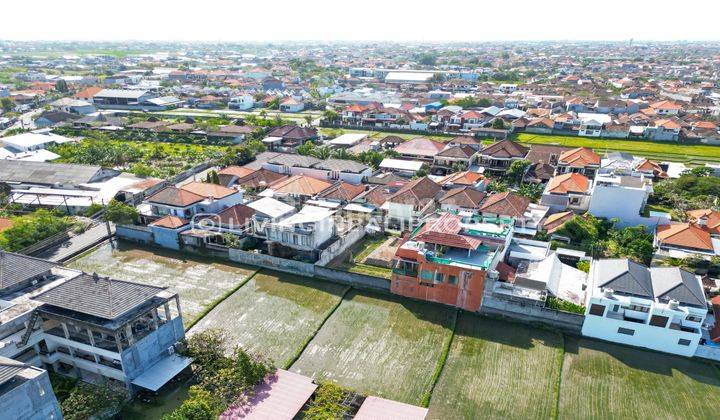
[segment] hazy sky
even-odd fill
[[[564,0],[526,1],[455,0],[451,1],[405,0],[272,0],[268,1],[246,0],[128,0],[112,1],[92,0],[36,1],[4,0],[0,3],[0,39],[27,40],[186,40],[213,41],[316,40],[470,41],[503,40],[661,40],[720,40],[720,29],[717,18],[720,14],[720,0],[685,0],[678,2],[630,0],[609,0],[589,2]]]

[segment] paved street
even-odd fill
[[[34,256],[45,259],[57,262],[61,262],[81,252],[106,238],[108,234],[105,223],[100,223],[81,234],[68,239],[64,242],[45,250]],[[111,231],[115,233],[115,226],[111,223]]]

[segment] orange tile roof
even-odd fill
[[[180,187],[181,190],[188,191],[204,197],[212,197],[218,199],[226,197],[237,192],[237,190],[220,185],[203,182],[194,181]]]
[[[89,87],[75,94],[75,97],[78,98],[87,99],[91,99],[104,88],[101,87]]]
[[[665,100],[661,101],[650,104],[650,107],[654,109],[667,109],[678,110],[682,108],[681,106],[671,101]]]
[[[676,130],[681,128],[681,125],[674,121],[670,119],[659,119],[654,122],[655,126],[658,127],[662,127],[669,130]]]
[[[188,220],[172,215],[167,215],[162,218],[157,220],[154,222],[150,223],[150,226],[163,227],[163,228],[174,229],[187,225],[189,222]]]
[[[571,211],[562,212],[553,214],[547,217],[543,224],[543,228],[549,233],[553,233],[560,229],[565,223],[574,217],[574,213]]]
[[[10,228],[13,226],[13,223],[11,219],[3,217],[0,217],[0,232],[1,232]]]
[[[236,166],[229,166],[222,169],[217,173],[220,175],[229,175],[236,176],[240,178],[244,177],[253,173],[256,170],[251,168]]]
[[[705,219],[705,229],[709,231],[714,234],[720,234],[720,212],[712,209],[703,209],[699,210],[692,210],[687,212],[688,217],[691,222],[696,223],[701,219]]]
[[[578,173],[569,173],[553,177],[549,182],[548,187],[548,191],[556,194],[579,193],[585,193],[589,190],[590,183],[589,179],[583,175]]]
[[[333,184],[304,175],[296,175],[286,179],[279,180],[268,187],[280,194],[287,194],[307,196],[312,196],[317,194],[330,187]]]
[[[690,223],[679,223],[675,224],[667,225],[657,227],[657,238],[661,245],[669,245],[684,248],[689,248],[710,251],[714,250],[710,234],[706,231],[694,224]]]
[[[559,157],[559,162],[563,163],[572,167],[584,167],[594,165],[600,165],[601,158],[599,154],[588,148],[581,147],[579,148],[573,149],[562,153]]]
[[[448,184],[465,185],[474,185],[484,178],[484,176],[478,173],[469,171],[463,171],[450,174],[440,180],[438,183],[442,185]]]

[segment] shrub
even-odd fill
[[[585,314],[585,306],[580,305],[551,296],[546,299],[545,306],[547,308],[554,309],[560,311],[575,313],[580,314]]]
[[[345,389],[336,384],[328,382],[324,382],[317,388],[314,399],[310,404],[304,415],[304,420],[321,420],[342,418],[346,410],[341,404],[347,392]]]
[[[139,213],[134,207],[121,203],[113,198],[110,202],[104,215],[104,220],[115,223],[124,224],[133,224],[139,219]]]
[[[67,216],[62,216],[44,209],[39,209],[35,213],[12,218],[13,226],[0,233],[0,247],[6,251],[15,252],[68,229],[75,223],[73,219]]]

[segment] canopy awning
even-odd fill
[[[162,359],[139,376],[132,380],[132,384],[151,391],[156,391],[159,389],[183,370],[190,365],[193,359],[186,357],[173,354]]]

